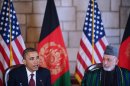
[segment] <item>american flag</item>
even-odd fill
[[[23,39],[21,35],[19,24],[17,20],[16,13],[13,6],[12,0],[4,0],[2,8],[0,15],[0,83],[2,80],[3,74],[5,69],[9,67],[10,65],[10,50],[11,52],[10,48],[10,44],[11,44],[12,50],[12,54],[13,58],[12,61],[12,65],[18,64],[22,63],[22,53],[25,48],[25,45]],[[11,43],[10,41],[11,38]]]
[[[75,75],[77,80],[81,83],[81,81],[84,75],[84,73],[87,67],[91,65],[92,64],[92,60],[93,58],[95,63],[99,63],[102,62],[103,54],[106,47],[107,44],[108,46],[108,43],[105,36],[104,28],[103,23],[101,19],[101,13],[98,8],[98,4],[97,4],[96,0],[91,0],[89,2],[89,3],[87,12],[84,25],[83,29],[82,38],[81,38],[79,51],[77,55],[77,59],[76,70]],[[93,24],[93,17],[94,19],[94,29],[93,29],[92,28]],[[92,41],[92,37],[94,36],[94,41]],[[93,9],[93,1],[94,1],[94,10]],[[93,49],[92,42],[94,43],[94,47]],[[92,31],[93,30],[94,32],[94,35]],[[94,12],[94,16],[93,14],[93,10]],[[91,52],[94,51],[93,53]]]

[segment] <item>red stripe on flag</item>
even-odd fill
[[[21,54],[22,56],[23,50],[23,49],[21,45],[18,40],[20,39],[15,39],[15,42],[17,46],[19,51]]]
[[[92,56],[89,51],[87,47],[85,45],[81,39],[80,44],[81,46],[84,51],[90,60],[91,62],[92,60]]]
[[[102,39],[100,39],[99,42],[102,47],[102,48],[105,52],[106,46]]]
[[[85,62],[82,58],[78,52],[77,58],[79,62],[80,62],[84,69],[88,68],[87,67],[86,63]]]
[[[9,53],[9,52],[5,51],[1,45],[0,46],[1,52],[5,61],[9,67],[9,65],[10,61],[8,56],[7,56],[6,52]],[[1,58],[2,58],[2,57],[1,56]]]
[[[76,72],[80,78],[81,80],[83,76],[77,68],[76,66]]]
[[[101,63],[102,61],[103,60],[101,55],[100,54],[98,48],[97,50],[97,46],[94,46],[95,52],[96,52],[98,57]]]
[[[3,74],[4,72],[4,68],[2,63],[1,62],[0,60],[0,68],[2,72]]]
[[[15,55],[18,54],[13,51],[15,50],[12,50],[13,54],[13,60],[14,60],[16,64],[20,64],[20,63],[17,56]]]

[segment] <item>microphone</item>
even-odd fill
[[[21,86],[23,86],[21,82],[20,85]]]
[[[40,80],[40,81],[42,85],[43,86],[44,86],[43,80]]]

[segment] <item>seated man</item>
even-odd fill
[[[106,48],[105,53],[104,51],[103,63],[103,67],[100,68],[96,70],[92,71],[87,71],[84,76],[82,81],[81,86],[130,86],[130,72],[127,70],[123,68],[121,68],[117,66],[118,62],[118,51],[115,47],[108,45]]]
[[[24,50],[23,53],[23,61],[24,65],[14,69],[11,71],[10,71],[9,75],[8,86],[51,86],[51,82],[50,71],[48,69],[39,67],[39,57],[37,51],[33,48],[28,48]]]

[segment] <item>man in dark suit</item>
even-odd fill
[[[28,48],[24,50],[23,53],[23,61],[24,65],[21,66],[12,70],[13,71],[10,71],[9,75],[8,86],[51,86],[51,82],[50,71],[48,69],[39,67],[39,61],[40,63],[39,57],[37,51],[33,48]]]

